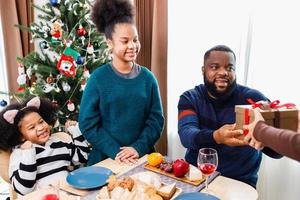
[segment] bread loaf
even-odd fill
[[[157,193],[161,196],[162,196],[164,200],[168,200],[171,199],[171,198],[174,194],[176,191],[176,183],[171,183],[173,184],[165,185],[164,185],[157,190]]]
[[[176,191],[176,185],[175,183],[167,185],[162,184],[158,175],[152,172],[140,172],[142,173],[135,174],[130,177],[125,177],[117,179],[114,177],[110,177],[107,186],[101,188],[97,196],[96,200],[108,200],[106,199],[115,200],[170,200]]]
[[[103,187],[102,187],[99,192],[97,196],[97,199],[110,199],[109,191],[108,190],[107,186]]]
[[[161,181],[160,176],[152,172],[148,172],[148,171],[146,172],[142,172],[132,175],[131,177],[139,180],[147,184],[148,185],[152,186],[156,189],[160,188],[161,186]]]

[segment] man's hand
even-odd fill
[[[215,140],[218,144],[224,144],[230,146],[239,146],[246,145],[249,144],[245,141],[237,138],[239,136],[243,135],[243,131],[241,130],[235,130],[235,128],[236,124],[227,124],[218,129],[219,130],[214,131],[213,136]]]
[[[255,110],[254,108],[254,121],[248,125],[244,125],[243,128],[248,130],[248,134],[245,136],[244,141],[246,141],[249,145],[258,150],[261,150],[263,148],[263,144],[255,139],[254,135],[253,137],[253,132],[256,125],[258,121],[264,121],[264,119],[258,109],[260,108],[256,108]]]
[[[120,150],[121,150],[116,156],[115,160],[120,163],[131,164],[136,164],[139,157],[139,155],[137,151],[132,147],[121,147]]]

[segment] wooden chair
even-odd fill
[[[298,128],[297,132],[300,133],[300,110],[298,110]]]
[[[12,152],[8,151],[0,151],[0,175],[5,182],[10,183],[10,181],[8,173],[9,162],[10,154]],[[11,185],[9,183],[10,199],[11,200],[15,200],[17,198],[17,194],[16,193],[13,189]]]
[[[17,199],[17,193],[12,189],[14,188],[10,185],[9,172],[9,161],[11,152],[9,151],[0,151],[0,175],[3,179],[5,181],[8,183],[9,183],[10,195],[10,200],[14,200]],[[68,134],[64,132],[57,132],[52,135],[52,137],[56,137],[65,142],[71,142],[72,140],[71,136]]]

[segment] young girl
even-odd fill
[[[81,100],[80,108],[79,123],[81,131],[85,137],[92,146],[92,150],[89,156],[88,165],[93,164],[109,157],[123,163],[135,163],[138,158],[146,154],[154,151],[154,146],[159,138],[163,128],[164,121],[161,102],[157,80],[151,72],[146,68],[134,63],[140,48],[140,44],[136,27],[134,23],[133,5],[129,1],[111,0],[96,0],[93,8],[92,17],[97,29],[106,36],[108,46],[112,55],[112,62],[104,65],[95,70],[89,79]]]
[[[38,97],[34,97],[23,104],[16,103],[9,106],[0,113],[0,150],[12,150],[9,163],[9,176],[13,187],[16,192],[22,195],[26,194],[39,187],[46,186],[59,179],[66,177],[68,173],[68,166],[86,162],[88,150],[87,143],[80,132],[73,134],[74,139],[69,142],[64,142],[50,134],[50,129],[54,124],[56,120],[56,111],[51,102]]]

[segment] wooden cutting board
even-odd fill
[[[186,176],[182,177],[176,177],[173,173],[165,172],[165,171],[158,168],[152,166],[148,164],[146,164],[145,163],[144,168],[157,173],[162,174],[162,175],[167,176],[180,181],[191,184],[195,186],[197,186],[202,183],[205,179],[206,178],[199,179],[201,180],[193,181],[189,180]]]
[[[107,168],[111,170],[112,170],[112,172],[118,176],[119,176],[129,171],[139,165],[144,163],[146,161],[147,157],[147,155],[144,156],[138,160],[138,163],[133,165],[125,164],[121,164],[114,160],[110,158],[108,158],[94,165],[95,166],[99,166]]]

